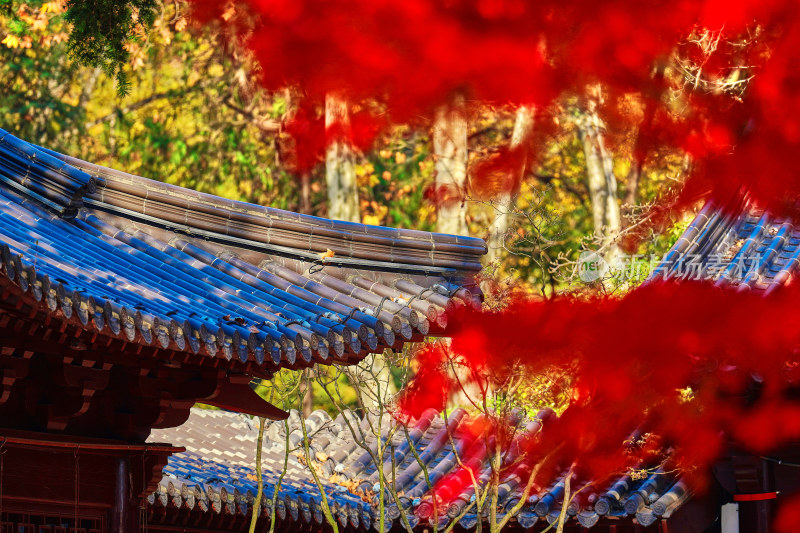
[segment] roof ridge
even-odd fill
[[[369,261],[383,253],[395,259],[422,266],[474,271],[480,270],[480,257],[487,252],[486,242],[479,238],[363,224],[329,219],[228,199],[131,174],[85,161],[47,149],[36,147],[51,156],[96,178],[99,186],[89,196],[93,206],[116,211],[127,211],[128,216],[158,214],[158,218],[170,223],[234,237],[240,234],[258,237],[257,241],[274,246],[301,249],[296,246],[302,242],[308,259],[315,260],[330,248],[335,255],[325,260],[325,264],[348,263],[345,259]],[[222,225],[224,232],[215,232]]]

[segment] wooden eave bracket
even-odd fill
[[[198,400],[203,403],[227,410],[248,414],[274,420],[284,420],[290,416],[288,412],[281,409],[266,401],[250,388],[249,383],[243,383],[235,378],[221,378],[221,383],[215,394],[211,397]]]

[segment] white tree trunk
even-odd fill
[[[332,219],[354,222],[361,222],[359,200],[354,161],[355,157],[352,147],[347,141],[350,135],[350,126],[348,106],[346,102],[330,94],[326,98],[326,130],[342,134],[329,143],[326,154],[326,177],[328,196],[328,216]],[[388,383],[390,388],[388,394],[393,395],[396,391],[390,374],[390,370],[383,357],[373,357],[372,373],[382,382],[382,388]],[[313,403],[313,396],[309,396],[309,401]],[[308,393],[313,395],[313,390],[309,389]],[[304,410],[307,402],[304,397]],[[383,388],[384,395],[388,392]]]
[[[508,231],[516,204],[516,198],[517,192],[516,187],[511,184],[520,184],[528,164],[527,157],[521,161],[520,167],[514,171],[519,175],[508,175],[509,185],[503,188],[496,201],[494,219],[489,231],[488,253],[485,260],[491,263],[499,260],[503,252]],[[511,151],[519,149],[521,145],[529,139],[534,127],[534,109],[526,106],[521,106],[516,110],[515,121],[509,147]]]
[[[459,94],[452,99],[449,105],[443,105],[437,110],[433,127],[433,142],[435,181],[435,186],[437,197],[437,232],[459,235],[468,235],[466,219],[466,205],[465,201],[468,154],[467,136],[468,132],[464,96]],[[480,392],[474,384],[468,383],[468,372],[458,370],[465,390],[455,393],[452,399],[453,405],[469,405],[469,398],[480,400]],[[440,342],[448,343],[447,339]]]
[[[593,103],[590,102],[579,126],[579,132],[583,146],[586,163],[588,187],[592,209],[595,238],[600,246],[604,248],[603,256],[607,262],[611,263],[618,254],[618,247],[615,241],[621,229],[621,221],[620,208],[617,198],[617,184],[613,169],[613,159],[605,148],[601,124]]]
[[[437,111],[433,128],[433,148],[435,163],[435,187],[437,194],[437,231],[443,233],[467,235],[465,195],[467,168],[467,123],[465,113],[465,104],[463,96],[459,95],[448,105],[440,107]]]
[[[351,145],[347,142],[350,135],[350,126],[348,106],[346,102],[332,95],[327,95],[326,100],[326,111],[325,115],[326,131],[342,133],[330,141],[326,153],[326,177],[328,197],[328,216],[332,219],[356,222],[360,222],[360,210],[354,160],[355,156]]]

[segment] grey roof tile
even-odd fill
[[[754,205],[746,195],[722,207],[710,201],[695,218],[651,276],[650,281],[662,279],[700,279],[745,290],[761,292],[772,291],[786,283],[795,271],[800,260],[800,228],[789,221],[777,218]]]
[[[254,424],[243,424],[246,416],[222,411],[210,415],[199,409],[193,409],[189,419],[181,428],[154,431],[151,440],[172,442],[181,445],[180,436],[189,432],[226,435],[213,449],[203,454],[188,450],[171,458],[158,489],[149,500],[151,509],[173,505],[162,496],[186,492],[168,490],[169,482],[189,483],[212,495],[227,487],[238,507],[233,510],[244,518],[250,513],[256,489],[254,461],[257,430]],[[385,513],[388,521],[397,521],[403,513],[412,525],[430,526],[432,521],[445,522],[459,516],[474,498],[471,484],[462,493],[451,495],[437,517],[433,512],[431,493],[420,467],[409,451],[413,445],[428,468],[431,483],[459,471],[443,421],[434,411],[428,411],[405,431],[396,431],[402,437],[394,450],[395,486],[400,496],[399,507],[387,492]],[[329,460],[319,465],[324,490],[334,514],[344,528],[377,527],[378,509],[375,466],[345,428],[317,411],[306,423],[317,431],[310,435],[309,447],[313,450],[318,442]],[[646,479],[637,481],[624,476],[591,493],[587,491],[569,506],[567,521],[589,528],[609,520],[636,520],[643,525],[671,515],[692,495],[685,482],[659,471]],[[321,523],[320,493],[298,448],[292,448],[288,457],[288,464],[278,500],[278,515],[287,520]],[[564,473],[531,497],[511,520],[524,528],[533,527],[540,519],[552,524],[558,518],[564,492]],[[262,512],[267,513],[284,461],[283,442],[265,435],[262,464],[267,501],[262,503]],[[510,512],[522,495],[523,484],[512,468],[502,475],[499,491],[499,517]],[[479,457],[480,467],[479,483],[485,486],[491,473],[485,449],[471,440],[470,452]],[[449,423],[459,452],[464,453],[466,444],[458,430],[460,424],[470,420],[464,412],[457,411]],[[468,511],[458,523],[465,528],[473,527],[479,517]],[[391,451],[387,451],[383,466],[391,477]],[[298,431],[300,420],[295,411],[290,432]],[[368,432],[365,445],[374,447],[375,437]],[[270,429],[284,434],[281,422],[272,424]],[[540,427],[528,421],[526,428]],[[213,508],[204,512],[221,512]],[[166,516],[152,513],[152,517]],[[199,499],[195,489],[194,500]]]

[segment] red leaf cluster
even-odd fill
[[[451,393],[455,391],[455,384],[448,379],[447,364],[447,354],[438,346],[434,344],[425,344],[415,355],[415,360],[418,366],[415,380],[402,391],[400,402],[402,406],[400,412],[404,415],[411,418],[417,418],[428,409],[433,408],[439,411],[443,410]]]
[[[457,92],[478,103],[528,105],[542,110],[564,95],[585,95],[587,86],[601,84],[607,105],[600,109],[611,132],[637,128],[636,158],[642,159],[661,146],[680,149],[691,156],[693,170],[681,192],[656,206],[662,217],[710,196],[726,199],[747,189],[751,199],[779,215],[797,216],[800,193],[800,158],[796,157],[800,128],[800,5],[794,0],[607,0],[602,2],[583,0],[446,0],[251,0],[237,4],[253,23],[234,30],[260,63],[262,84],[269,89],[296,87],[306,95],[304,108],[286,128],[297,139],[297,166],[304,169],[317,162],[327,142],[346,135],[363,147],[386,125],[430,117]],[[621,443],[643,425],[676,448],[675,461],[703,467],[718,455],[724,434],[757,451],[800,437],[800,412],[793,387],[799,375],[800,316],[796,304],[800,286],[790,287],[766,299],[698,284],[650,284],[619,300],[518,302],[502,314],[473,315],[452,346],[475,372],[501,372],[512,364],[524,364],[532,373],[555,367],[569,370],[575,376],[573,403],[536,443],[544,450],[566,442],[559,452],[600,476],[626,461]],[[445,355],[426,347],[416,382],[405,393],[403,405],[413,416],[426,407],[441,408],[454,386],[444,370]],[[514,189],[480,182],[506,174],[514,177],[521,161],[530,161],[542,142],[539,136],[477,168],[475,190]],[[364,112],[353,119],[349,132],[325,132],[319,111],[329,93],[354,103],[372,102],[383,114]],[[197,18],[233,24],[228,5],[212,0],[192,0]],[[687,89],[670,58],[676,54],[688,64],[701,67],[701,77],[713,86]],[[644,113],[626,115],[615,111],[614,104],[632,92],[642,99]],[[732,97],[722,86],[736,82],[737,76],[752,77],[745,91]],[[692,386],[696,400],[684,402],[676,391]],[[701,35],[717,40],[716,46],[701,46],[696,42]]]
[[[352,135],[359,144],[367,147],[379,130],[389,124],[414,122],[420,116],[429,116],[458,91],[477,103],[524,104],[543,109],[563,94],[583,95],[588,85],[601,83],[609,102],[632,92],[643,97],[647,112],[633,124],[605,108],[610,129],[638,128],[637,157],[644,158],[653,147],[668,146],[685,150],[693,157],[694,171],[681,195],[670,199],[669,209],[679,209],[711,194],[726,195],[746,187],[758,202],[778,212],[796,214],[800,165],[793,152],[800,135],[800,100],[796,96],[799,78],[797,66],[800,56],[800,7],[793,0],[660,0],[649,2],[629,0],[588,1],[452,0],[437,3],[430,0],[251,0],[235,5],[246,17],[232,17],[228,4],[206,0],[193,0],[195,15],[203,21],[220,20],[238,34],[260,63],[261,81],[269,90],[297,86],[306,96],[306,106],[319,108],[329,93],[352,102],[377,102],[385,114],[365,113]],[[702,66],[702,79],[726,83],[735,73],[754,78],[740,101],[721,90],[686,91],[679,109],[669,102],[679,77],[663,75],[671,56],[676,53],[690,64]],[[306,126],[299,115],[300,124],[288,128],[297,138],[299,168],[316,163],[326,142],[322,128]],[[719,44],[705,48],[689,40],[707,32]],[[496,162],[492,168],[477,169],[475,181],[505,167]],[[538,143],[530,143],[524,149],[534,154]],[[508,157],[517,162],[519,150],[511,150]],[[240,27],[234,24],[241,18],[251,22]]]
[[[533,459],[558,451],[554,461],[564,467],[575,463],[584,479],[603,480],[632,466],[653,449],[647,447],[633,456],[625,443],[633,434],[658,434],[657,446],[672,450],[670,464],[699,474],[692,479],[699,489],[707,482],[703,475],[720,454],[726,441],[734,441],[756,453],[765,453],[779,446],[800,439],[800,398],[797,386],[800,339],[800,285],[791,285],[767,298],[747,292],[736,292],[700,282],[651,282],[621,298],[597,298],[586,302],[559,298],[548,301],[518,301],[500,313],[481,312],[468,315],[452,342],[452,350],[473,376],[489,376],[500,381],[507,372],[522,367],[529,374],[553,373],[554,368],[570,374],[576,395],[560,417],[550,420],[539,438],[527,440],[525,449]],[[438,391],[457,390],[453,378],[441,373],[421,372],[413,384],[413,391]],[[424,396],[407,395],[400,407],[420,411],[426,407]],[[442,347],[428,347],[423,351],[427,361],[440,361],[449,356]],[[691,401],[680,393],[689,387],[694,392]]]

